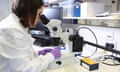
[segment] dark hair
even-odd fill
[[[42,0],[15,0],[17,1],[13,3],[12,8],[12,12],[16,14],[20,19],[20,21],[23,25],[25,27],[30,27],[32,25],[33,26],[35,19],[35,18],[37,14],[37,10],[43,6],[44,4]],[[30,22],[29,23],[29,21],[30,21]]]

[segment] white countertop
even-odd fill
[[[120,65],[115,66],[111,66],[100,63],[99,64],[99,69],[97,70],[90,71],[84,67],[80,66],[80,63],[75,63],[77,64],[65,66],[60,68],[53,69],[49,69],[45,72],[120,72]]]
[[[58,68],[51,68],[51,69],[48,69],[43,72],[120,72],[120,65],[117,65],[117,66],[109,66],[109,65],[102,64],[101,62],[99,62],[99,69],[97,70],[90,71],[84,67],[82,66],[80,66],[80,59],[77,58],[75,58],[76,62],[75,63],[70,63],[69,65],[62,66]],[[72,59],[71,56],[67,57],[67,60],[66,61],[68,61],[69,60],[70,62],[72,62]],[[40,48],[38,46],[34,46],[34,48],[36,48],[35,51],[38,51]],[[112,63],[114,61],[108,60],[108,62]],[[65,59],[64,56],[63,59]],[[69,59],[71,59],[69,60]],[[70,60],[71,60],[71,61]]]

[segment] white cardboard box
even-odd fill
[[[81,3],[81,17],[95,17],[97,13],[98,14],[105,12],[104,11],[104,4],[103,3],[91,2],[83,2],[85,3]]]

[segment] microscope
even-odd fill
[[[81,40],[80,40],[79,36],[77,36],[73,38],[72,35],[74,34],[74,30],[70,28],[65,28],[63,31],[62,26],[62,21],[60,20],[55,19],[51,19],[50,21],[46,26],[46,28],[47,26],[50,32],[50,37],[59,38],[60,38],[58,46],[59,46],[60,50],[62,55],[61,58],[58,59],[49,64],[48,68],[51,68],[49,69],[53,68],[57,68],[62,67],[68,65],[75,64],[77,62],[75,58],[75,52],[81,52],[82,50],[82,46],[81,48],[82,45],[80,43]]]
[[[52,19],[50,20],[46,20],[49,22],[44,21],[46,22],[45,27],[47,27],[49,31],[50,32],[46,32],[50,34],[46,35],[46,33],[43,29],[43,31],[39,31],[35,33],[34,34],[34,29],[32,33],[33,33],[32,36],[36,39],[35,44],[36,45],[40,46],[44,48],[47,46],[48,49],[48,47],[55,48],[57,46],[58,48],[58,45],[62,55],[61,58],[58,59],[49,64],[48,68],[57,68],[62,67],[66,65],[75,64],[77,62],[75,57],[75,53],[78,52],[82,52],[82,49],[85,44],[91,45],[105,50],[118,54],[120,54],[120,51],[119,51],[112,49],[114,46],[114,45],[109,44],[105,46],[103,46],[89,42],[84,40],[84,38],[79,35],[78,32],[74,32],[74,30],[70,28],[66,28],[64,31],[62,28],[62,21],[57,19]]]
[[[51,37],[60,37],[61,40],[64,45],[63,48],[60,49],[62,54],[62,57],[59,59],[53,62],[49,65],[49,68],[54,68],[61,67],[63,66],[77,63],[76,58],[75,60],[76,52],[82,52],[83,50],[83,46],[86,44],[91,45],[97,47],[101,49],[103,49],[107,51],[114,52],[112,53],[120,54],[120,51],[112,49],[114,48],[114,45],[112,44],[106,44],[106,46],[102,46],[97,44],[95,44],[91,42],[84,40],[84,38],[80,36],[78,32],[76,30],[76,32],[69,28],[66,28],[63,32],[61,25],[61,21],[59,20],[50,20],[52,21],[48,23],[47,27],[49,28]]]
[[[82,51],[81,46],[79,43],[80,42],[79,37],[77,37],[73,40],[70,39],[71,35],[73,35],[73,29],[69,28],[67,28],[63,30],[62,27],[62,21],[57,19],[53,19],[49,20],[44,16],[43,15],[41,19],[44,19],[42,20],[45,25],[44,25],[47,29],[48,27],[49,33],[48,31],[46,36],[46,31],[44,30],[32,29],[30,32],[32,33],[32,37],[36,39],[34,43],[34,45],[36,45],[42,48],[43,49],[47,47],[48,49],[48,47],[51,48],[55,48],[56,46],[59,47],[60,50],[62,55],[61,54],[61,58],[58,59],[49,64],[48,68],[56,68],[63,67],[63,66],[72,64],[76,63],[75,58],[73,52],[80,51]]]

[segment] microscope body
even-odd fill
[[[66,28],[64,31],[62,28],[62,24],[61,26],[62,22],[59,20],[54,19],[50,21],[52,22],[46,25],[48,28],[50,32],[50,37],[59,38],[60,38],[60,41],[58,46],[62,47],[61,48],[62,55],[63,54],[65,54],[73,52],[72,51],[72,41],[69,40],[69,36],[73,34],[73,29],[69,28]]]
[[[50,31],[50,36],[53,37],[59,37],[60,39],[59,45],[58,46],[60,47],[61,55],[62,53],[61,58],[58,59],[49,64],[48,68],[51,68],[49,69],[53,68],[64,67],[62,66],[73,64],[76,62],[74,58],[75,58],[72,51],[73,46],[73,42],[69,40],[70,35],[74,34],[73,33],[73,29],[69,28],[67,28],[64,30],[62,29],[62,25],[60,24],[62,24],[60,20],[53,20],[49,22],[52,22],[46,25]]]
[[[36,43],[34,43],[38,45],[37,46],[39,45],[42,49],[50,47],[51,48],[55,48],[55,46],[59,46],[59,48],[61,52],[62,55],[60,56],[62,57],[50,63],[48,67],[50,68],[54,68],[63,67],[63,66],[72,64],[76,63],[74,55],[74,49],[76,50],[75,48],[77,47],[78,48],[77,46],[79,42],[78,41],[75,36],[75,40],[73,36],[73,40],[70,39],[71,35],[73,35],[73,29],[69,28],[66,28],[64,31],[62,28],[62,24],[61,26],[62,22],[61,21],[56,19],[52,19],[47,25],[45,25],[49,30],[50,36],[46,36],[43,31],[42,34],[40,31],[39,34],[35,35],[34,34],[33,32],[33,37],[36,38]]]

